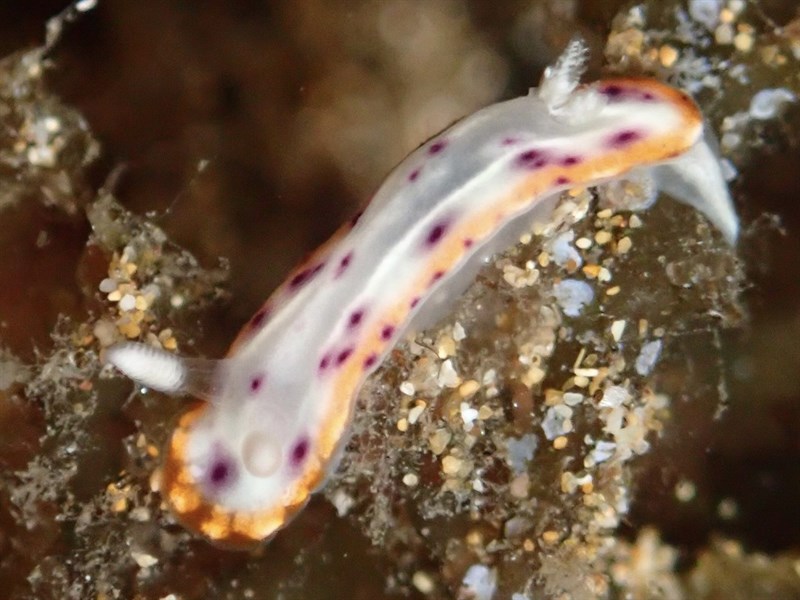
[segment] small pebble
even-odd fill
[[[453,365],[451,360],[448,359],[442,363],[438,377],[438,384],[444,387],[454,388],[459,386],[462,382]]]
[[[694,483],[686,479],[682,479],[675,485],[675,495],[678,500],[685,503],[690,501],[696,497],[696,487]]]
[[[406,473],[403,478],[403,483],[409,487],[413,487],[417,486],[419,482],[419,478],[416,474],[412,473]]]
[[[626,254],[630,250],[632,246],[632,242],[630,238],[626,236],[620,239],[617,243],[617,254]]]
[[[401,393],[407,396],[411,396],[415,393],[415,389],[414,384],[408,381],[405,381],[400,384],[399,389]]]
[[[619,342],[624,332],[627,322],[624,320],[617,320],[612,323],[610,330],[611,335],[615,342]]]
[[[430,575],[423,571],[416,571],[412,577],[412,583],[417,590],[422,594],[429,595],[435,591],[435,585],[434,581]]]
[[[530,481],[527,473],[523,473],[515,477],[509,484],[509,491],[512,496],[518,498],[526,498],[528,497]]]
[[[451,455],[446,455],[442,460],[442,470],[445,474],[450,475],[456,475],[464,462],[460,459]]]
[[[441,455],[449,443],[453,435],[447,430],[443,428],[440,428],[431,435],[428,440],[429,446],[434,455]]]
[[[480,388],[480,383],[474,380],[468,380],[459,386],[458,390],[459,394],[462,398],[467,398],[477,392]]]
[[[470,429],[475,421],[478,417],[478,411],[465,402],[460,403],[460,412],[462,420],[464,424],[464,429]]]
[[[595,242],[599,245],[604,245],[611,241],[612,237],[611,233],[602,229],[595,234]]]
[[[427,406],[425,402],[420,399],[413,408],[409,410],[408,419],[408,424],[415,424],[418,420]]]
[[[559,533],[553,530],[549,530],[542,533],[542,539],[544,543],[549,544],[547,545],[556,543],[559,539]]]

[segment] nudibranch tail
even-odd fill
[[[106,349],[105,360],[129,377],[144,386],[171,395],[188,395],[211,402],[218,396],[220,380],[225,360],[215,360],[181,357],[167,351],[141,343],[123,342]]]
[[[710,133],[706,132],[691,148],[667,162],[650,167],[651,174],[658,188],[674,198],[693,207],[705,215],[714,226],[720,231],[727,242],[732,246],[737,242],[739,222],[732,200],[710,137]]]

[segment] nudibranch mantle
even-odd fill
[[[358,389],[404,332],[437,314],[468,285],[487,256],[510,245],[534,221],[547,221],[562,190],[636,176],[650,178],[656,187],[702,211],[731,244],[737,238],[738,222],[717,160],[705,136],[702,115],[685,93],[653,80],[620,78],[579,87],[586,48],[577,40],[545,74],[541,86],[525,96],[483,108],[426,142],[393,170],[361,216],[346,226],[294,271],[246,325],[223,360],[184,359],[140,344],[124,343],[109,348],[106,360],[144,385],[161,391],[194,395],[204,400],[182,416],[167,448],[161,490],[180,521],[214,541],[231,546],[246,546],[267,539],[285,525],[336,466],[348,430]]]

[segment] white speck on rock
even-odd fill
[[[112,292],[116,290],[118,286],[118,282],[116,280],[109,278],[105,278],[99,283],[98,289],[102,292],[107,294]]]
[[[604,390],[603,397],[599,403],[599,407],[604,408],[612,408],[620,406],[628,401],[630,397],[629,392],[624,387],[618,386],[611,386]]]
[[[549,245],[549,252],[554,262],[560,266],[565,266],[568,262],[573,261],[579,268],[582,264],[582,259],[579,253],[572,245],[575,235],[573,231],[567,231],[556,236]]]
[[[598,464],[607,460],[613,456],[617,446],[616,442],[604,441],[600,440],[596,444],[594,448],[589,455],[593,464]]]
[[[689,4],[689,14],[693,20],[705,26],[709,31],[713,31],[719,23],[721,9],[723,4],[722,0],[691,0]]]
[[[115,341],[117,333],[116,327],[113,322],[102,319],[99,319],[95,324],[93,328],[93,333],[100,343],[102,347],[108,347]]]
[[[131,554],[132,557],[138,566],[142,568],[148,568],[158,563],[158,559],[150,554],[145,553],[136,551],[132,551]]]
[[[578,405],[583,402],[584,398],[583,394],[575,392],[565,392],[562,398],[563,402],[569,406],[574,406]]]
[[[86,12],[95,8],[97,4],[97,0],[80,0],[74,4],[77,11],[82,12]]]
[[[465,402],[460,403],[460,409],[461,417],[464,423],[464,429],[470,429],[474,422],[479,416],[479,411],[471,406]]]
[[[335,492],[331,501],[335,508],[339,517],[346,516],[355,504],[355,499],[350,495],[341,489],[335,490]]]
[[[516,475],[527,470],[528,464],[533,458],[539,442],[534,434],[526,434],[519,438],[509,438],[507,441],[507,462]]]
[[[656,340],[647,343],[643,346],[635,362],[635,369],[638,374],[644,376],[650,374],[658,360],[662,349],[662,340]]]
[[[749,109],[749,113],[752,118],[760,120],[767,120],[776,117],[780,112],[784,104],[796,101],[797,97],[789,90],[785,88],[762,89],[752,97]]]
[[[423,571],[416,571],[412,577],[412,583],[420,592],[426,595],[432,594],[436,588],[434,581],[429,574]]]
[[[409,410],[408,419],[409,424],[415,424],[419,419],[424,411],[426,407],[426,402],[418,402],[414,407]]]
[[[123,311],[132,311],[135,307],[135,297],[131,294],[125,294],[121,299],[118,304],[119,309]]]
[[[459,598],[468,598],[471,600],[490,600],[493,598],[497,588],[497,575],[495,570],[481,564],[477,564],[469,567],[463,578]]]
[[[401,393],[407,396],[412,396],[415,392],[415,388],[414,384],[408,381],[404,381],[400,384],[399,389]]]
[[[594,298],[594,292],[591,286],[583,281],[572,279],[566,279],[553,285],[553,292],[556,300],[561,307],[565,315],[572,317],[578,316],[586,305],[592,302]]]
[[[446,360],[441,365],[438,377],[438,382],[440,386],[451,388],[457,387],[462,382],[453,365],[451,360]]]
[[[627,324],[626,320],[623,319],[619,320],[615,320],[612,324],[610,328],[611,335],[615,342],[619,342],[623,334]]]
[[[557,405],[549,408],[542,423],[542,428],[547,439],[552,440],[567,432],[572,429],[565,424],[570,421],[573,413],[572,409],[565,405]]]

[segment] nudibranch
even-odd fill
[[[296,514],[335,468],[347,435],[359,387],[403,333],[438,314],[466,288],[488,256],[511,245],[535,221],[547,221],[562,190],[630,178],[647,178],[656,188],[700,210],[732,245],[737,238],[738,220],[700,111],[685,93],[653,79],[617,78],[579,86],[587,51],[582,42],[573,41],[559,60],[545,71],[540,87],[525,96],[491,105],[460,121],[417,148],[391,172],[361,216],[345,226],[292,273],[244,327],[224,360],[187,359],[138,343],[122,343],[107,349],[107,361],[141,384],[162,392],[192,395],[203,400],[181,417],[166,450],[161,490],[179,521],[217,543],[242,547],[270,538]]]

